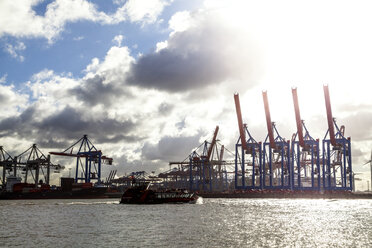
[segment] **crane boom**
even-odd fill
[[[207,157],[208,161],[210,161],[210,158],[214,147],[216,142],[216,138],[219,130],[219,126],[216,126],[216,127],[213,137],[211,144],[208,150]]]
[[[274,139],[273,130],[270,113],[269,105],[267,95],[267,91],[263,91],[262,93],[263,97],[265,111],[266,117],[267,126],[269,138],[270,143],[270,147],[273,149],[275,149],[275,143]]]
[[[237,92],[234,96],[235,103],[237,116],[239,129],[242,146],[243,150],[247,150],[247,147],[245,135],[242,118],[240,104],[239,98],[239,94]]]
[[[224,152],[224,145],[221,146],[219,161],[222,161],[223,160]]]
[[[331,107],[330,98],[329,92],[328,85],[324,85],[323,87],[324,91],[325,101],[327,117],[328,124],[330,139],[332,145],[334,146],[338,145],[336,143],[335,136],[333,119]]]
[[[292,92],[294,107],[296,120],[297,128],[297,132],[299,140],[299,143],[301,147],[304,147],[305,145],[303,135],[303,129],[302,124],[299,107],[297,91],[297,88],[292,88]]]

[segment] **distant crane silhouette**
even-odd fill
[[[371,182],[370,180],[371,186],[371,190],[372,188],[372,152],[371,150],[371,155],[370,160],[365,163],[364,165],[368,164],[369,163],[370,163],[371,177]]]

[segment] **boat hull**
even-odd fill
[[[174,204],[183,203],[196,203],[198,198],[199,198],[196,194],[192,193],[174,191],[166,192],[155,192],[151,190],[144,190],[139,192],[128,190],[123,194],[120,203],[125,204],[165,204],[176,203]]]

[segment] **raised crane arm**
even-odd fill
[[[239,94],[237,92],[234,96],[235,103],[237,116],[239,129],[242,146],[243,150],[247,150],[247,146],[246,141],[244,129],[242,119],[240,104],[239,98]]]
[[[207,156],[208,161],[210,161],[211,155],[216,142],[216,138],[219,130],[219,126],[216,126],[216,127],[213,137],[211,144],[209,147],[208,151]]]
[[[332,145],[334,146],[338,145],[336,143],[335,136],[333,119],[329,93],[328,85],[325,85],[323,86],[325,99],[326,110],[327,114],[328,128],[330,139]]]
[[[294,107],[296,120],[297,128],[297,132],[300,146],[303,147],[305,146],[303,135],[303,129],[302,124],[299,107],[297,92],[297,88],[292,88],[292,92]]]
[[[265,111],[266,117],[267,126],[269,138],[270,143],[270,147],[273,149],[277,148],[276,147],[274,139],[273,130],[270,113],[269,105],[267,95],[267,91],[263,91],[262,93],[263,97]]]

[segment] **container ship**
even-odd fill
[[[95,185],[92,183],[75,183],[73,178],[61,178],[61,187],[51,187],[46,184],[41,184],[36,187],[35,184],[25,183],[20,182],[20,178],[8,178],[8,182],[7,186],[0,194],[0,200],[27,199],[88,199],[111,198],[118,198],[123,194],[119,190],[109,187],[102,185]]]

